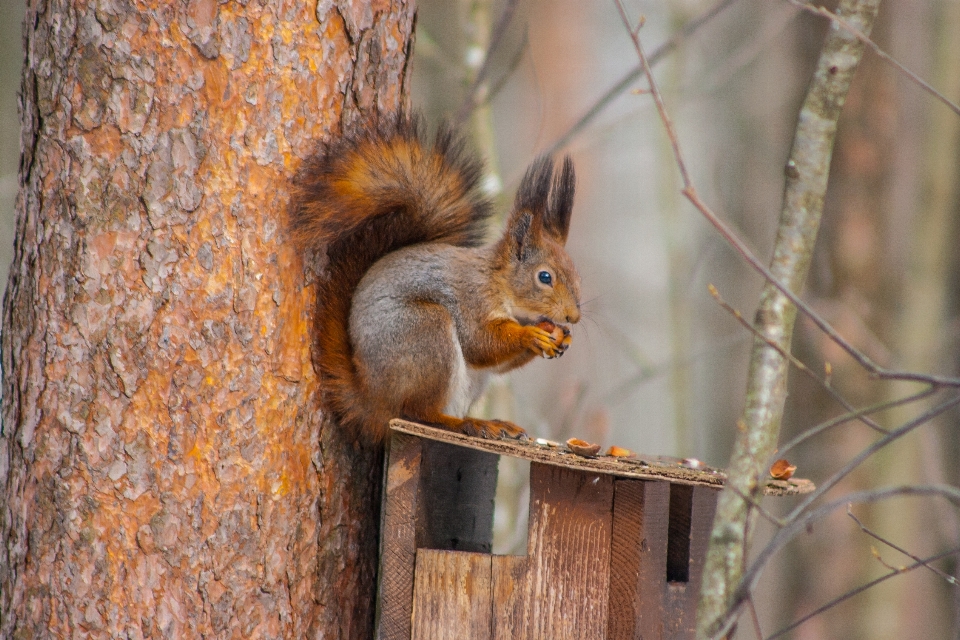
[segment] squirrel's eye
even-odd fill
[[[538,273],[538,278],[539,282],[545,285],[552,285],[552,275],[547,271],[543,270]]]

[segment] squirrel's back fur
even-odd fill
[[[302,248],[326,248],[327,268],[318,281],[314,353],[316,366],[323,378],[325,401],[344,426],[360,432],[372,423],[385,424],[392,416],[368,415],[376,409],[362,399],[362,384],[355,367],[348,326],[352,297],[363,275],[380,258],[403,247],[426,242],[444,243],[459,246],[477,246],[483,241],[492,207],[481,191],[482,162],[464,151],[464,144],[448,129],[440,129],[432,143],[426,142],[420,118],[399,115],[386,122],[365,127],[322,148],[318,154],[305,161],[294,183],[289,225],[294,239]]]

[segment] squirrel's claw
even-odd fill
[[[570,345],[572,340],[569,328],[562,325],[556,325],[548,321],[544,321],[530,328],[533,335],[533,341],[531,345],[531,349],[545,358],[551,359],[561,357]]]
[[[461,423],[457,429],[466,435],[490,439],[508,439],[527,440],[528,437],[524,429],[513,423],[508,421],[496,420],[486,420],[475,418],[465,418]]]

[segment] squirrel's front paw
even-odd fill
[[[536,325],[530,326],[532,341],[530,349],[546,358],[555,358],[563,355],[571,343],[571,335],[568,327],[544,320]]]

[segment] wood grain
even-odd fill
[[[610,602],[607,637],[613,639],[660,638],[664,628],[664,591],[666,587],[667,548],[670,483],[620,479],[615,482],[614,525],[611,547],[611,571]]]
[[[419,513],[421,464],[423,439],[405,434],[393,434],[390,445],[382,514],[378,598],[377,603],[376,638],[383,640],[409,640],[411,632],[411,619],[416,557],[417,521]]]
[[[442,439],[436,442],[395,430],[387,469],[383,519],[379,625],[377,638],[587,639],[692,638],[703,563],[718,492],[715,485],[620,477],[593,469],[531,463],[531,490],[527,556],[502,556],[429,547],[474,544],[485,551],[491,513],[497,458],[479,448],[464,449]]]
[[[492,637],[496,640],[513,640],[517,638],[525,637],[529,606],[528,606],[527,575],[530,560],[525,556],[493,556],[491,576],[493,599],[493,608],[492,612],[493,622]]]
[[[653,523],[647,521],[649,514],[666,506],[668,484],[629,479],[619,479],[615,482],[607,635],[609,639],[625,640],[639,637],[641,626],[645,621],[647,629],[659,629],[661,616],[661,585],[663,573],[660,569],[665,563],[665,547],[666,527],[662,526],[657,530]],[[663,518],[655,520],[662,525]]]
[[[487,554],[456,551],[419,549],[416,558],[416,574],[413,598],[412,633],[412,640],[489,640],[492,636],[492,623],[491,556]]]
[[[582,640],[604,638],[607,619],[607,591],[609,582],[613,495],[613,478],[609,475],[579,471],[535,463],[531,467],[531,499],[528,553],[529,567],[527,575],[528,613],[525,632],[516,637]]]
[[[640,569],[641,543],[643,539],[644,481],[617,479],[614,484],[614,499],[611,552],[610,581],[608,603],[607,639],[632,640],[639,616],[638,582]]]

